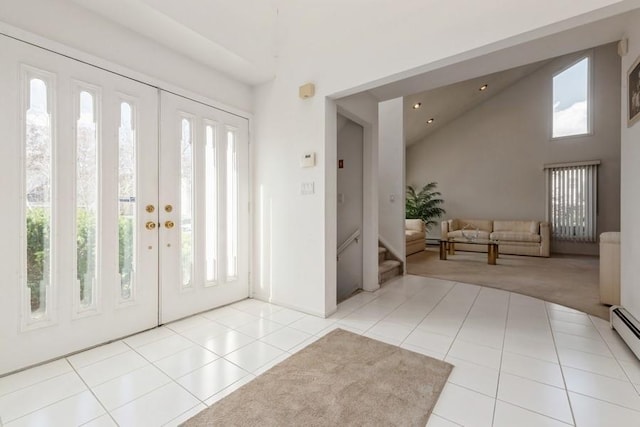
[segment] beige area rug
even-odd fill
[[[411,274],[444,279],[459,282],[488,286],[530,296],[569,307],[608,320],[608,306],[601,304],[599,300],[599,258],[590,256],[566,255],[554,254],[549,258],[508,255],[500,255],[495,266],[487,265],[487,254],[457,251],[455,255],[448,255],[448,260],[439,260],[439,248],[429,247],[423,252],[412,255],[407,258],[407,272]]]
[[[184,426],[415,426],[424,427],[452,369],[452,365],[423,355],[342,330],[337,329],[285,360],[186,422]]]

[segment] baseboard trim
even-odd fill
[[[327,318],[334,314],[337,310],[337,308],[328,313],[327,314],[301,307],[295,306],[261,294],[254,294],[252,298],[265,302],[270,303],[286,308],[294,310],[317,317],[323,318]]]

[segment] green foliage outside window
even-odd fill
[[[44,298],[46,288],[40,293],[41,286],[46,285],[49,279],[44,277],[44,273],[48,272],[49,254],[50,217],[48,208],[29,208],[26,216],[27,234],[27,285],[31,291],[31,310],[35,312],[41,307],[41,298]],[[77,221],[77,276],[81,283],[80,292],[81,301],[85,298],[85,290],[86,284],[83,279],[87,274],[94,258],[91,252],[93,247],[92,240],[96,237],[90,235],[95,228],[95,217],[84,210],[79,210]],[[133,222],[131,217],[119,217],[119,271],[123,278],[123,281],[131,275],[133,263],[133,251],[128,246],[128,242],[133,242]]]

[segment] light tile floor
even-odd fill
[[[361,293],[340,304],[336,313],[326,320],[252,299],[217,309],[7,377],[0,378],[0,426],[115,426],[177,425],[335,328],[341,328],[452,363],[455,367],[427,426],[640,426],[640,363],[606,322],[568,308],[513,293],[483,287],[415,276],[405,276],[372,293]]]

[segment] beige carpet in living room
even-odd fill
[[[530,296],[576,309],[595,316],[608,320],[608,306],[601,304],[599,300],[599,257],[587,256],[554,254],[549,258],[509,255],[500,255],[496,265],[487,265],[487,253],[480,253],[457,251],[455,255],[448,255],[447,260],[439,260],[439,248],[430,246],[424,251],[407,257],[407,273],[416,275],[439,278],[453,281],[492,287]]]

